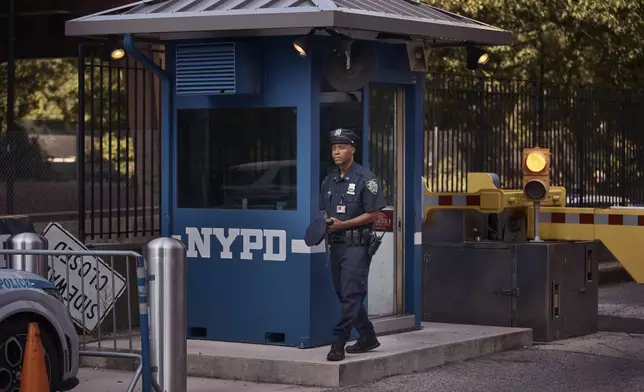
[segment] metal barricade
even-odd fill
[[[58,288],[68,311],[74,320],[79,333],[80,357],[121,358],[138,361],[138,366],[128,387],[127,392],[134,391],[139,379],[142,378],[142,392],[149,392],[160,389],[153,381],[151,371],[150,342],[150,331],[148,311],[148,278],[146,261],[142,255],[133,251],[91,250],[84,251],[31,249],[0,249],[0,255],[7,255],[16,259],[28,259],[24,256],[48,257],[47,278]],[[131,286],[131,259],[135,260],[141,345],[139,350],[135,347],[132,315]],[[118,328],[117,306],[119,298],[125,294],[127,304],[127,323],[124,330]],[[115,258],[124,259],[124,274],[115,271]],[[111,330],[106,333],[103,329],[109,316],[111,316]],[[109,265],[99,258],[109,258]]]

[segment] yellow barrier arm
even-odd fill
[[[539,236],[545,240],[599,240],[605,245],[637,283],[644,283],[644,252],[641,247],[644,243],[644,209],[613,208],[609,209],[577,208],[559,208],[545,207],[540,209],[540,217]],[[528,236],[533,239],[534,235],[533,223],[534,213],[531,208],[528,214]]]

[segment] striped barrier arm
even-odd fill
[[[544,208],[539,211],[540,226],[539,231],[540,237],[545,240],[590,241],[600,241],[615,257],[637,283],[644,283],[644,260],[641,256],[640,244],[644,241],[644,209],[621,209],[617,207],[609,209],[579,208]]]
[[[564,224],[574,224],[605,225],[628,226],[644,226],[644,215],[638,215],[616,214],[612,212],[599,213],[595,212],[589,213],[544,212],[540,211],[539,218],[541,223]]]
[[[468,207],[480,206],[481,200],[480,195],[465,195],[467,194],[459,195],[439,195],[436,194],[432,195],[425,195],[424,200],[424,207],[446,207],[450,206],[459,207]]]

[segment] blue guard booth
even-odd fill
[[[458,47],[475,61],[483,53],[473,45],[504,45],[512,41],[508,32],[410,0],[167,0],[139,2],[67,22],[67,35],[118,37],[128,54],[156,72],[162,82],[163,121],[162,184],[162,235],[180,239],[187,245],[187,330],[189,338],[307,347],[329,344],[340,311],[330,276],[325,247],[308,248],[302,239],[310,221],[320,216],[318,203],[321,180],[332,164],[328,134],[337,127],[352,128],[363,135],[356,159],[379,175],[388,203],[376,225],[383,234],[383,244],[371,265],[367,306],[379,332],[421,328],[421,240],[423,153],[423,109],[427,58],[435,47]],[[157,67],[139,48],[140,43],[161,43],[165,49],[165,68]]]

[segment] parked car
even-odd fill
[[[281,161],[251,162],[229,167],[225,174],[225,184],[223,188],[226,200],[224,204],[227,208],[238,207],[245,209],[294,209],[296,205],[297,170],[295,160],[283,160]]]
[[[79,350],[78,337],[70,314],[64,305],[58,289],[49,281],[35,274],[11,269],[0,269],[0,391],[19,391],[23,361],[29,322],[38,322],[41,340],[45,354],[45,364],[49,377],[51,391],[69,391],[78,385],[77,375],[79,364]]]

